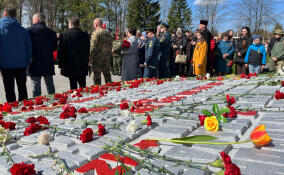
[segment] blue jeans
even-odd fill
[[[150,78],[157,77],[157,70],[153,68],[145,67],[144,70],[144,78]]]
[[[261,65],[253,65],[249,64],[249,73],[255,73],[260,74],[261,72]]]
[[[41,96],[41,78],[43,77],[47,88],[48,94],[54,94],[55,92],[55,88],[53,80],[53,76],[33,76],[29,77],[31,78],[32,85],[33,97]]]

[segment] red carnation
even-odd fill
[[[121,86],[118,86],[116,89],[117,92],[121,91]]]
[[[152,120],[150,115],[147,115],[147,126],[151,126],[152,124]]]
[[[81,143],[86,143],[92,141],[93,139],[93,130],[91,128],[87,128],[87,130],[86,128],[80,136],[80,140],[83,142]]]
[[[47,118],[43,116],[40,116],[36,118],[36,121],[39,122],[40,125],[50,125],[50,123]]]
[[[65,119],[69,118],[68,114],[66,112],[62,112],[60,115],[60,119]]]
[[[16,123],[12,122],[5,122],[4,127],[6,129],[10,130],[14,130],[15,129]]]
[[[246,76],[244,73],[240,75],[241,78],[245,78]]]
[[[0,120],[3,120],[3,117],[1,113],[0,114]]]
[[[19,102],[18,101],[14,101],[16,102],[11,103],[12,107],[16,108],[17,107],[19,106]]]
[[[231,118],[235,118],[237,115],[237,113],[234,107],[232,106],[228,106],[229,110],[230,108],[230,113],[227,114],[227,117]]]
[[[276,91],[275,96],[274,94],[275,99],[280,100],[280,99],[284,99],[284,93],[280,92],[281,91]]]
[[[34,164],[25,164],[23,161],[22,163],[14,164],[10,169],[10,171],[11,175],[34,175],[36,174],[36,170],[35,172],[34,168],[35,167]]]
[[[34,104],[33,100],[24,100],[23,105],[26,106],[33,106]]]
[[[3,112],[12,112],[12,106],[10,104],[6,103],[5,103],[3,107]]]
[[[26,107],[22,107],[21,110],[22,111],[26,111],[28,109]]]
[[[233,164],[229,155],[227,155],[224,151],[220,153],[224,163],[225,167],[225,171],[224,175],[241,175],[241,173],[240,169],[237,165]]]
[[[98,136],[102,136],[105,135],[106,131],[105,126],[101,125],[103,124],[98,124]]]
[[[128,103],[123,103],[121,104],[120,105],[120,109],[123,110],[129,109],[129,107]]]
[[[204,125],[204,121],[207,116],[205,115],[199,115],[198,118],[199,116],[200,125],[203,126]]]
[[[24,136],[28,136],[32,134],[37,132],[38,131],[42,128],[39,124],[31,123],[29,127],[25,128],[25,131],[23,132],[24,134]]]
[[[130,111],[130,112],[134,112],[135,110],[135,106],[131,106]]]
[[[78,113],[88,113],[88,110],[84,107],[80,109],[79,108]]]
[[[30,117],[25,121],[28,123],[35,123],[36,121],[35,117]]]
[[[0,119],[0,124],[3,128],[5,124],[5,121],[1,120]]]
[[[284,87],[284,81],[281,81],[281,86]]]
[[[226,95],[226,98],[227,102],[229,105],[230,106],[236,103],[236,99],[232,96],[231,97],[228,95]]]

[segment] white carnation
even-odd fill
[[[211,75],[209,74],[211,73],[207,73],[206,76],[207,79],[209,79]]]
[[[46,133],[42,133],[38,138],[38,143],[41,145],[45,145],[49,144],[49,143],[52,139],[50,134]]]
[[[137,131],[138,127],[138,126],[135,121],[136,120],[134,120],[130,121],[130,123],[126,126],[126,130],[129,132],[133,132]]]
[[[180,76],[178,74],[174,79],[174,81],[179,81],[180,80]]]

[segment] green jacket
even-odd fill
[[[272,50],[271,52],[271,56],[272,58],[275,57],[279,60],[283,60],[284,62],[284,38],[282,38],[280,42],[278,42],[274,45]]]
[[[122,40],[115,40],[114,42],[113,40],[112,47],[114,51],[115,52],[111,55],[116,56],[121,56],[121,52],[122,48],[121,49],[122,44]]]

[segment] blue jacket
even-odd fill
[[[245,61],[246,65],[248,62],[248,64],[255,65],[265,65],[266,63],[266,52],[265,47],[261,44],[255,45],[257,44],[253,44],[251,45],[250,45],[246,54]]]
[[[55,75],[54,64],[53,52],[56,51],[57,47],[57,40],[56,33],[52,30],[46,27],[46,25],[43,21],[39,23],[35,24],[28,28],[27,31],[29,32],[32,42],[32,60],[30,65],[29,66],[28,70],[30,75],[33,76],[38,76]]]
[[[230,41],[226,42],[222,40],[218,42],[217,51],[221,58],[224,54],[229,54],[229,58],[228,56],[227,59],[232,60],[234,55],[234,46],[232,42]]]
[[[7,17],[5,17],[1,19],[0,24],[0,69],[4,69],[23,68],[27,67],[29,65],[32,55],[32,45],[30,37],[28,32],[19,24],[15,18]]]

